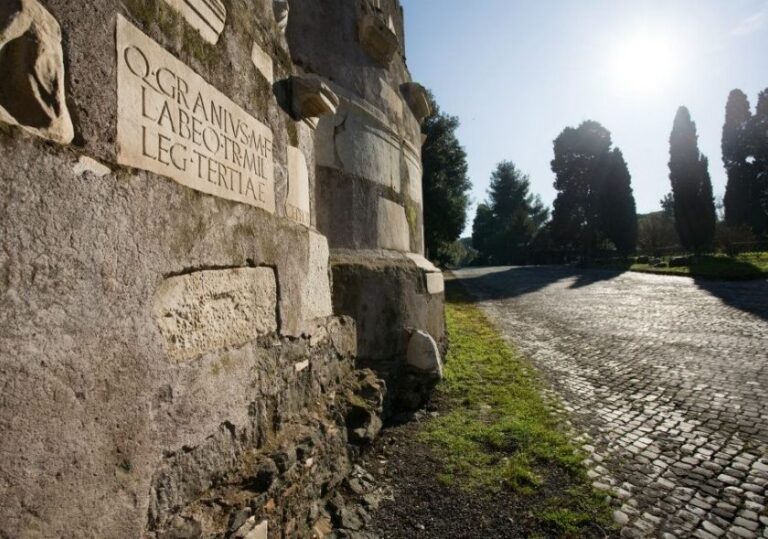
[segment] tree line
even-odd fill
[[[768,233],[768,89],[760,93],[754,114],[744,93],[733,89],[728,98],[722,136],[722,157],[728,180],[723,201],[724,222],[719,224],[707,157],[699,151],[697,129],[686,106],[677,109],[669,139],[669,168],[670,192],[660,202],[663,211],[638,219],[629,167],[620,149],[613,145],[610,131],[596,121],[588,120],[575,127],[566,127],[553,142],[553,158],[550,164],[557,193],[551,212],[530,189],[530,178],[508,159],[500,162],[492,173],[486,199],[478,204],[470,241],[457,241],[466,223],[470,186],[465,151],[456,138],[459,119],[441,112],[430,93],[433,113],[421,127],[426,139],[423,147],[425,239],[428,257],[444,265],[472,259],[483,264],[519,264],[563,261],[569,258],[589,258],[609,253],[627,257],[639,247],[645,251],[658,249],[660,242],[676,241],[687,251],[697,253],[711,252],[719,229],[731,234],[740,230],[742,237],[765,238]]]

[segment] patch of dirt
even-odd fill
[[[554,470],[545,471],[545,484],[532,495],[521,495],[508,490],[492,493],[469,492],[456,485],[445,484],[437,478],[443,471],[442,464],[429,447],[418,439],[419,433],[431,416],[447,412],[447,402],[431,404],[429,411],[418,412],[411,420],[385,429],[373,445],[366,451],[361,464],[373,477],[380,492],[386,492],[378,508],[370,511],[371,518],[365,530],[385,539],[440,538],[473,538],[568,537],[549,527],[534,516],[534,511],[543,509],[552,498],[571,485],[571,480]],[[593,532],[579,536],[597,538],[612,537],[612,533],[595,526]]]

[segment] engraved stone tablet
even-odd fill
[[[273,135],[270,129],[250,115],[125,19],[118,14],[117,25],[118,88],[117,157],[119,163],[161,174],[195,190],[258,207],[274,214],[275,208],[273,155],[272,150]]]
[[[183,15],[187,22],[199,32],[203,38],[213,44],[216,44],[225,24],[227,12],[225,7],[221,0],[166,0],[166,2]]]

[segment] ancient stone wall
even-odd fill
[[[398,2],[390,0],[329,1],[293,0],[287,31],[291,55],[299,70],[321,77],[340,100],[335,112],[321,117],[314,137],[316,164],[315,193],[318,230],[327,236],[331,250],[335,312],[348,314],[358,321],[359,364],[370,366],[386,379],[394,406],[407,408],[420,401],[425,393],[408,381],[415,375],[405,353],[414,330],[425,330],[443,349],[444,345],[443,287],[442,274],[424,258],[421,153],[422,136],[420,123],[430,113],[424,89],[411,80],[404,54],[403,12]]]
[[[421,329],[443,343],[442,275],[423,258],[417,85],[412,87],[403,57],[402,13],[396,2],[227,0],[8,0],[0,3],[0,380],[2,384],[0,416],[0,537],[309,537],[326,528],[325,501],[349,471],[352,457],[379,431],[386,390],[381,377],[416,406],[437,372],[430,362],[413,371],[406,360],[410,336]],[[377,292],[385,274],[391,286],[383,300]]]

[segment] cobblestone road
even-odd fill
[[[535,363],[563,404],[590,457],[587,463],[596,486],[613,492],[616,509],[613,517],[622,527],[622,537],[768,537],[768,281],[722,283],[634,273],[580,272],[562,267],[531,267],[523,268],[474,268],[455,272],[502,331]]]

